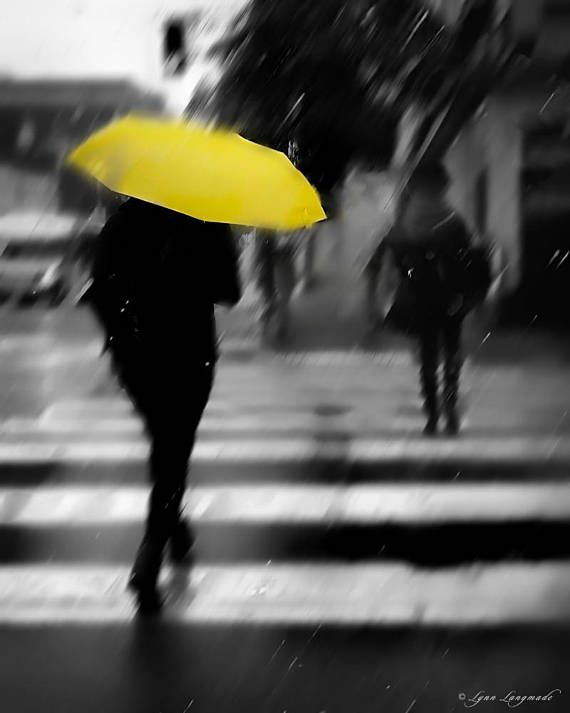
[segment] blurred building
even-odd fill
[[[218,68],[208,52],[210,45],[217,40],[242,4],[239,0],[51,0],[29,0],[25,3],[15,3],[4,13],[0,27],[0,169],[3,212],[12,207],[10,203],[37,205],[50,196],[51,208],[56,204],[63,208],[90,212],[101,200],[100,192],[62,168],[62,161],[69,148],[106,122],[131,110],[182,112],[199,86],[202,90],[216,80]],[[52,178],[52,190],[45,192],[46,178]],[[16,192],[7,190],[14,183],[22,187]]]
[[[23,187],[12,206],[3,201],[3,206],[12,209],[24,207],[53,209],[57,207],[89,212],[98,200],[97,189],[90,183],[84,182],[64,169],[64,159],[71,146],[77,144],[92,132],[117,116],[135,109],[149,111],[161,111],[163,103],[159,95],[145,92],[126,80],[75,80],[52,79],[48,80],[0,80],[0,162],[2,169],[4,199],[11,185],[18,183]],[[51,177],[51,191],[44,190]]]
[[[507,269],[504,282],[505,301],[518,316],[567,323],[566,306],[570,299],[570,86],[567,80],[570,68],[570,4],[565,0],[493,0],[492,5],[503,31],[527,59],[512,79],[495,90],[486,103],[463,131],[448,154],[448,165],[453,178],[452,199],[473,228],[501,250]],[[485,0],[426,0],[443,12],[449,22],[454,23],[462,9],[473,3],[490,4]]]
[[[128,81],[143,89],[161,94],[171,110],[182,112],[194,88],[208,76],[216,72],[215,61],[208,56],[208,46],[218,38],[246,0],[50,0],[28,0],[24,3],[12,3],[9,10],[3,13],[0,29],[0,74],[20,79],[112,80]]]

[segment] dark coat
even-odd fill
[[[235,304],[241,297],[237,253],[229,226],[199,221],[179,213],[130,198],[107,222],[100,235],[92,275],[93,280],[88,297],[105,332],[108,346],[116,360],[124,362],[145,355],[173,365],[217,360],[217,347],[214,310],[215,303]]]
[[[424,235],[406,236],[399,227],[393,228],[384,240],[382,254],[390,253],[400,277],[402,292],[407,295],[416,329],[423,324],[443,321],[450,317],[464,317],[469,309],[465,292],[463,259],[471,244],[471,238],[463,222],[456,217],[452,217]]]

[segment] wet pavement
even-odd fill
[[[94,323],[86,311],[30,312],[0,315],[0,684],[3,711],[182,713],[187,711],[414,712],[508,709],[508,695],[551,696],[551,701],[520,703],[520,709],[568,711],[567,671],[570,648],[570,429],[566,412],[570,398],[570,352],[565,341],[532,330],[495,334],[471,351],[464,391],[465,433],[459,441],[423,441],[414,362],[402,343],[386,334],[368,351],[340,350],[340,342],[317,350],[301,340],[287,353],[260,349],[243,314],[247,329],[221,317],[226,339],[214,394],[200,430],[187,504],[198,536],[194,570],[168,570],[164,584],[169,596],[163,621],[139,622],[123,586],[142,527],[145,499],[145,444],[138,421],[111,378]]]
[[[26,713],[44,709],[59,713],[113,711],[144,713],[229,712],[248,710],[264,712],[332,713],[392,711],[400,713],[466,710],[461,694],[471,699],[482,691],[499,699],[509,695],[543,695],[553,692],[551,703],[521,705],[519,709],[562,711],[568,710],[566,687],[568,664],[567,638],[558,632],[524,633],[513,631],[416,631],[409,629],[362,630],[334,628],[192,626],[139,624],[119,629],[104,626],[73,628],[55,633],[48,629],[2,630],[3,647],[11,653],[0,660],[4,700],[16,704],[3,710]],[[480,703],[482,710],[507,710],[507,703]],[[37,672],[30,687],[30,672]]]

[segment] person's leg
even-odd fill
[[[283,339],[287,336],[289,329],[290,305],[295,285],[295,249],[290,245],[279,247],[276,253],[275,263],[276,265],[276,273],[275,277],[278,297],[278,310],[277,314],[278,318],[278,336]]]
[[[263,305],[261,318],[266,326],[268,322],[275,313],[277,305],[277,294],[275,278],[275,250],[273,232],[259,230],[255,236],[255,252],[258,284],[262,295]]]
[[[365,283],[365,311],[367,327],[371,331],[376,329],[381,324],[381,317],[378,307],[378,285],[381,266],[379,258],[380,249],[377,249],[364,269],[363,276]]]
[[[128,395],[137,412],[142,419],[148,436],[151,442],[151,453],[154,446],[154,436],[159,417],[155,387],[155,377],[146,354],[131,355],[129,359],[121,358],[115,355],[115,369],[119,382]],[[162,562],[164,547],[159,541],[155,541],[149,533],[147,524],[145,534],[137,552],[129,580],[129,588],[136,594],[140,611],[150,613],[158,611],[163,603],[156,587]],[[151,477],[152,479],[152,465],[150,465]]]
[[[148,611],[157,611],[162,603],[157,587],[158,578],[166,544],[179,529],[182,503],[185,491],[188,463],[194,443],[196,431],[210,393],[213,379],[213,366],[187,366],[180,370],[172,364],[168,373],[168,365],[146,374],[147,389],[136,392],[136,383],[134,379],[128,380],[131,388],[131,396],[145,421],[151,442],[149,463],[151,490],[145,532],[132,569],[129,585],[137,593],[140,609]],[[183,544],[176,548],[180,555]]]
[[[447,430],[450,435],[454,435],[458,433],[460,425],[460,421],[458,413],[458,402],[459,384],[462,365],[461,343],[462,319],[451,319],[446,322],[443,332],[444,352],[444,408],[447,424]]]
[[[180,379],[172,380],[159,404],[159,410],[153,427],[150,466],[152,485],[146,531],[146,536],[163,548],[171,537],[180,519],[190,457],[194,446],[196,432],[209,397],[213,382],[213,366],[200,366],[189,367],[191,373],[181,375]]]
[[[309,290],[314,286],[315,280],[315,264],[316,242],[316,228],[312,228],[307,231],[304,239],[304,243],[302,251],[302,255],[300,287],[301,291]]]
[[[111,348],[112,370],[121,388],[130,401],[140,419],[142,420],[146,435],[150,438],[150,425],[149,417],[153,414],[153,409],[152,368],[150,364],[148,354],[139,349],[131,349],[127,352]]]
[[[438,378],[439,356],[439,331],[436,325],[424,325],[419,333],[420,367],[420,378],[425,412],[427,419],[425,430],[426,435],[436,434],[439,418]]]

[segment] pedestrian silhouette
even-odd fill
[[[409,182],[398,213],[398,220],[383,242],[380,254],[375,257],[379,262],[389,254],[399,274],[400,282],[388,319],[415,336],[419,342],[421,384],[427,421],[424,431],[425,435],[434,435],[437,431],[442,410],[446,420],[446,430],[449,435],[455,435],[459,432],[458,396],[460,376],[462,366],[461,339],[464,318],[479,300],[483,299],[490,282],[489,269],[484,252],[474,247],[471,236],[463,222],[447,204],[446,193],[448,182],[447,175],[441,166],[432,166],[418,171]],[[440,395],[438,375],[441,360],[443,360],[443,390]]]
[[[198,426],[210,394],[218,355],[214,311],[215,303],[234,305],[240,298],[237,254],[229,226],[202,222],[165,208],[130,198],[110,218],[100,234],[92,275],[93,281],[88,297],[104,330],[115,373],[143,420],[150,442],[150,469],[151,491],[145,531],[129,581],[142,611],[156,611],[162,606],[162,600],[157,584],[166,547],[172,560],[177,563],[187,558],[193,546],[193,533],[182,513],[188,466]]]

